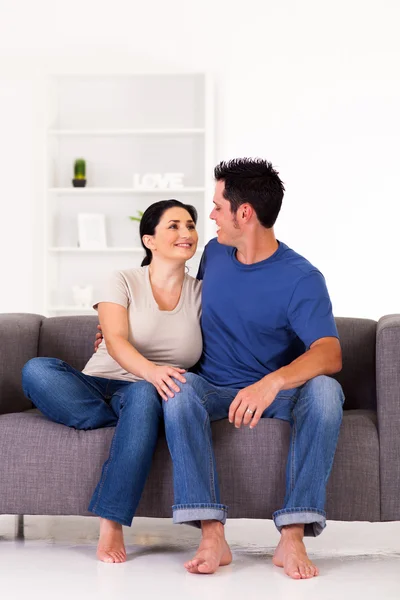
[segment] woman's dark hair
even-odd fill
[[[225,187],[223,194],[224,198],[230,202],[231,212],[235,214],[241,204],[248,203],[253,207],[260,223],[266,228],[272,228],[280,211],[285,188],[278,173],[268,161],[258,158],[239,158],[225,162],[221,162],[215,167],[214,174],[216,181],[224,181]]]
[[[143,235],[149,235],[153,236],[155,234],[155,230],[165,212],[169,209],[175,207],[179,207],[187,210],[195,224],[197,223],[197,218],[198,218],[196,209],[192,205],[187,205],[175,199],[170,199],[157,202],[149,206],[144,213],[140,222],[140,236],[142,245],[146,253],[146,255],[141,264],[142,267],[150,264],[152,259],[152,252],[143,243]]]

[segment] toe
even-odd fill
[[[198,568],[199,572],[207,574],[209,573],[213,573],[214,571],[212,567],[206,562],[204,562],[198,566]]]
[[[189,573],[194,574],[198,573],[198,571],[197,566],[193,565],[191,567],[187,569]]]
[[[303,579],[306,578],[307,578],[307,570],[305,565],[304,564],[300,564],[298,568],[300,574]]]
[[[288,574],[291,578],[296,579],[301,579],[302,577],[300,573],[296,570],[294,570],[288,573]]]
[[[113,563],[114,561],[113,557],[108,553],[103,552],[99,552],[101,553],[98,553],[98,558],[103,562],[109,563]]]

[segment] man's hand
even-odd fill
[[[234,424],[236,428],[240,428],[242,424],[246,426],[250,424],[250,429],[254,428],[258,423],[263,413],[272,403],[275,399],[280,389],[278,382],[270,376],[266,376],[262,380],[243,389],[239,392],[231,404],[229,411],[229,422]]]
[[[102,331],[100,323],[99,325],[98,323],[97,328],[99,331],[100,332],[96,333],[94,345],[94,352],[97,352],[98,348],[101,343],[103,339]]]

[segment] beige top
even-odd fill
[[[128,341],[147,359],[159,365],[170,365],[186,369],[190,368],[199,360],[202,350],[202,338],[200,326],[201,304],[201,282],[185,274],[180,300],[173,311],[161,311],[154,298],[150,282],[148,266],[137,268],[115,272],[109,281],[108,285],[93,306],[97,310],[98,302],[111,302],[124,306],[128,311],[129,332]],[[120,380],[137,381],[142,379],[122,368],[108,353],[104,338],[97,351],[89,360],[82,372],[88,375]]]

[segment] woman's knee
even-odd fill
[[[136,409],[150,410],[152,408],[160,408],[160,398],[154,385],[146,381],[139,381],[130,384],[123,390],[121,395],[123,400],[123,405]]]
[[[48,382],[54,369],[54,367],[58,361],[58,359],[43,357],[35,357],[26,362],[22,369],[22,385],[25,395],[33,385],[37,385],[40,383],[43,387]]]

